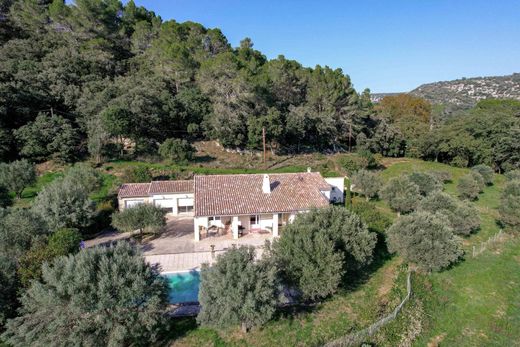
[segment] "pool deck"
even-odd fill
[[[152,265],[159,264],[162,273],[175,272],[179,272],[195,270],[199,270],[203,263],[213,264],[218,256],[226,252],[226,250],[219,250],[221,251],[209,252],[205,251],[199,252],[174,253],[172,254],[144,255],[146,261]],[[257,257],[261,257],[263,252],[263,248],[256,247]]]

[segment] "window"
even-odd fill
[[[210,222],[211,221],[220,221],[221,219],[221,217],[219,216],[213,216],[208,218]]]
[[[250,217],[250,224],[252,225],[259,224],[259,216],[257,215],[253,215],[251,216]]]
[[[178,213],[184,213],[193,212],[193,206],[178,206]]]

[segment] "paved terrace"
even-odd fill
[[[230,234],[221,236],[204,238],[198,242],[194,241],[193,228],[193,217],[169,217],[167,222],[166,231],[159,236],[144,243],[141,248],[144,256],[147,261],[152,264],[159,264],[164,272],[186,271],[200,268],[201,264],[208,263],[212,264],[215,260],[217,255],[221,254],[234,246],[247,245],[251,245],[257,248],[257,256],[261,256],[262,252],[262,248],[266,240],[271,240],[272,236],[268,233],[255,233],[247,234],[237,240],[232,239]],[[102,244],[106,244],[115,241],[129,239],[135,233],[127,233],[107,232],[91,240],[85,241],[86,247],[91,247]],[[212,253],[211,245],[214,245],[214,252]]]

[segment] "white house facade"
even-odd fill
[[[193,225],[194,239],[198,242],[201,238],[213,235],[228,235],[234,239],[250,233],[269,233],[275,237],[279,235],[280,228],[293,221],[297,214],[306,212],[313,208],[325,207],[331,203],[343,202],[344,181],[343,177],[323,178],[319,172],[306,172],[304,173],[271,174],[215,175],[196,175],[193,180],[179,181],[153,181],[149,183],[123,184],[119,191],[118,200],[120,210],[144,203],[150,203],[163,208],[172,215],[186,215],[193,216]]]

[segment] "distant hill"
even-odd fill
[[[480,100],[490,98],[513,99],[520,100],[520,73],[513,73],[515,74],[503,76],[464,78],[450,81],[445,81],[423,84],[409,93],[411,94],[422,97],[434,104],[441,104],[453,106],[456,108],[468,108],[473,106]]]

